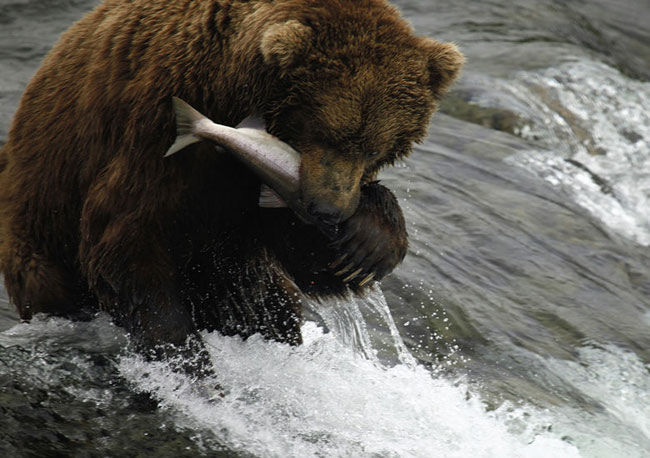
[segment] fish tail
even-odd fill
[[[164,157],[169,156],[194,143],[198,142],[202,139],[194,133],[195,126],[197,122],[205,118],[203,115],[179,98],[173,96],[172,100],[174,109],[176,115],[177,135],[175,142],[166,153]]]

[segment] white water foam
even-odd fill
[[[576,409],[570,406],[559,408],[554,415],[556,431],[563,431],[585,456],[596,457],[611,457],[620,456],[641,458],[650,456],[650,364],[643,363],[637,355],[613,345],[598,345],[594,344],[577,349],[578,360],[549,359],[543,362],[548,371],[561,379],[566,387],[572,387],[580,393],[592,404],[590,409]]]
[[[513,98],[505,104],[511,109],[515,108],[526,121],[519,133],[522,137],[542,143],[550,151],[518,154],[512,160],[540,174],[550,182],[569,191],[580,205],[586,208],[612,230],[645,246],[650,245],[650,109],[650,83],[630,79],[603,63],[585,60],[579,60],[537,73],[523,72],[516,75],[514,80],[498,84],[499,90]],[[595,183],[594,176],[602,179],[603,183]],[[574,163],[566,162],[564,158],[571,158]]]
[[[650,367],[634,354],[611,345],[589,345],[577,349],[577,359],[571,360],[538,357],[544,372],[561,382],[562,390],[574,389],[585,400],[541,409],[525,403],[515,405],[507,403],[490,412],[481,400],[480,387],[470,386],[457,377],[435,373],[416,365],[399,364],[389,367],[342,343],[336,332],[325,332],[312,321],[303,325],[305,344],[295,348],[253,336],[246,341],[213,333],[204,335],[218,377],[200,381],[173,372],[167,364],[147,362],[136,356],[123,357],[119,365],[120,372],[138,390],[149,391],[160,400],[161,407],[175,414],[178,428],[195,430],[194,439],[213,450],[214,440],[200,431],[211,430],[221,446],[263,457],[351,456],[396,457],[573,457],[650,456]],[[0,346],[38,347],[42,353],[51,346],[114,352],[125,344],[124,334],[104,316],[84,324],[57,318],[36,318],[29,324],[20,324],[0,333]],[[50,373],[59,363],[50,359],[31,361],[29,377],[46,387],[68,383]],[[109,390],[65,389],[72,395],[101,404],[111,397]],[[92,371],[93,364],[80,356],[60,360],[76,371]],[[220,391],[211,389],[218,383]]]
[[[328,333],[311,321],[303,325],[304,344],[297,347],[266,341],[257,335],[245,340],[213,333],[204,335],[217,376],[212,380],[198,382],[175,373],[165,364],[146,362],[137,357],[123,358],[120,367],[121,373],[139,389],[153,393],[164,407],[183,415],[177,420],[181,427],[212,430],[225,447],[264,457],[350,456],[399,457],[468,457],[516,457],[579,456],[577,449],[546,430],[549,419],[540,412],[531,417],[530,410],[505,406],[492,412],[487,411],[479,396],[459,379],[437,375],[416,364],[403,345],[395,327],[393,337],[400,362],[391,366],[383,365],[369,346],[372,339],[365,326],[359,306],[338,301],[338,306],[347,309],[327,312]],[[368,307],[380,314],[388,314],[387,325],[392,331],[394,325],[387,307],[379,295],[373,294]],[[219,384],[223,394],[206,395],[207,387]]]
[[[591,174],[580,167],[568,162],[562,157],[551,151],[543,151],[539,150],[518,153],[508,158],[507,162],[521,166],[533,171],[553,185],[560,187],[571,195],[573,200],[586,209],[595,217],[604,223],[606,228],[643,246],[650,246],[650,215],[647,208],[642,208],[640,202],[649,199],[641,190],[623,184],[619,185],[612,184],[612,189],[620,189],[620,193],[610,193],[604,192],[601,186],[595,182]],[[620,198],[621,194],[631,194],[635,194],[635,203],[630,206],[625,198]],[[580,161],[584,163],[589,161]]]
[[[331,334],[325,333],[312,322],[303,327],[305,344],[297,348],[266,341],[257,335],[245,341],[237,337],[224,337],[215,333],[205,336],[224,396],[210,400],[197,392],[195,382],[172,372],[164,364],[146,363],[138,358],[126,358],[121,365],[121,372],[141,389],[154,393],[165,407],[181,412],[186,417],[178,422],[183,426],[211,429],[227,447],[265,457],[346,456],[429,457],[434,456],[457,457],[475,456],[494,457],[579,456],[577,449],[549,433],[531,434],[532,429],[520,434],[510,433],[508,422],[525,413],[516,411],[506,419],[501,411],[488,413],[479,399],[462,383],[441,377],[433,378],[425,368],[400,365],[390,368],[380,366],[340,345]],[[536,420],[529,418],[525,422],[532,426]]]

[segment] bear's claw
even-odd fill
[[[353,272],[343,279],[343,282],[348,282],[357,277],[363,270],[363,268],[359,268]]]
[[[374,279],[375,274],[374,272],[369,274],[368,274],[363,280],[359,282],[359,286],[361,287],[366,285],[368,283]]]
[[[344,274],[350,270],[354,267],[354,264],[350,263],[345,266],[345,267],[334,273],[335,276],[340,276]]]

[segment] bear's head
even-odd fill
[[[300,16],[271,24],[261,33],[260,50],[266,65],[277,75],[277,83],[264,109],[268,130],[301,152],[301,196],[308,210],[315,218],[327,223],[340,222],[353,214],[359,201],[360,187],[365,183],[373,180],[380,168],[408,155],[412,144],[423,138],[438,100],[456,78],[464,59],[455,45],[415,36],[410,25],[403,20],[395,9],[382,0],[332,0],[306,10]]]

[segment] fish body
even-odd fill
[[[177,124],[177,139],[164,156],[169,156],[192,144],[205,139],[222,146],[241,161],[258,176],[263,183],[260,194],[259,205],[263,207],[279,207],[288,206],[306,222],[310,222],[299,195],[300,173],[300,154],[290,146],[266,131],[262,122],[249,117],[236,128],[215,123],[179,98],[173,96],[173,102]]]

